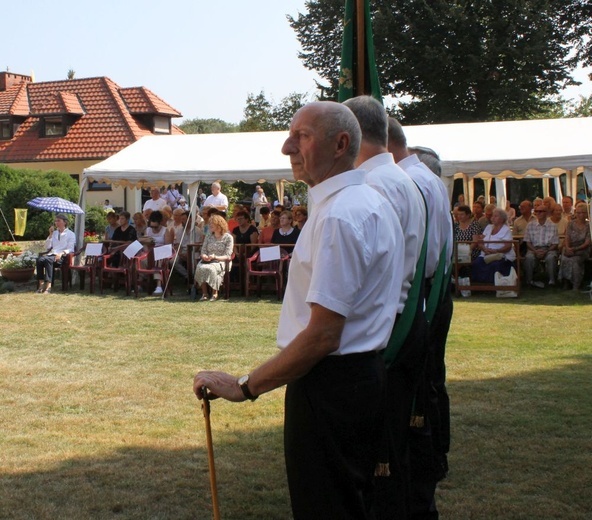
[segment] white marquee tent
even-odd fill
[[[573,196],[576,191],[577,174],[583,172],[592,186],[592,118],[563,119],[411,126],[405,127],[408,145],[429,147],[439,153],[442,163],[442,177],[451,191],[453,178],[463,178],[468,201],[472,201],[472,178],[484,178],[487,182],[496,179],[499,206],[504,203],[505,191],[504,178],[531,176],[541,178],[555,178],[564,173],[568,174],[567,193]],[[210,183],[216,180],[233,181],[239,180],[249,183],[266,181],[279,183],[293,180],[289,159],[280,152],[287,135],[286,131],[274,132],[176,135],[172,136],[147,136],[102,162],[84,170],[81,182],[81,205],[85,202],[85,191],[89,180],[136,188],[175,183],[186,183],[194,194],[200,182]],[[556,185],[561,193],[558,179]]]

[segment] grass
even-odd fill
[[[2,326],[0,350],[0,519],[207,519],[212,517],[203,415],[191,391],[192,375],[201,368],[220,368],[240,376],[275,352],[274,339],[280,305],[271,300],[233,299],[212,304],[190,302],[182,293],[165,302],[146,296],[136,299],[110,293],[102,297],[76,292],[39,295],[23,292],[0,295]],[[581,519],[591,516],[588,493],[592,486],[592,435],[589,428],[592,415],[592,349],[589,339],[590,299],[578,295],[572,303],[564,292],[526,292],[517,300],[496,300],[492,294],[457,300],[447,350],[448,386],[452,404],[452,441],[449,477],[441,483],[437,498],[442,519]],[[219,401],[212,402],[212,423],[221,510],[223,519],[287,519],[291,517],[283,464],[282,437],[283,390],[276,390],[252,403],[235,404]]]

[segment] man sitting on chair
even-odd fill
[[[544,288],[543,282],[533,281],[534,268],[537,260],[543,260],[544,262],[549,281],[549,285],[555,285],[557,265],[557,253],[559,240],[557,228],[553,222],[547,219],[547,211],[543,206],[539,206],[535,211],[536,221],[532,221],[527,225],[524,240],[527,246],[527,250],[524,262],[524,271],[527,284],[535,287]]]
[[[37,278],[38,282],[37,293],[50,293],[52,284],[54,265],[61,265],[64,258],[67,254],[74,251],[76,240],[75,235],[72,231],[68,229],[68,217],[64,214],[58,214],[55,219],[54,226],[50,226],[49,231],[49,235],[45,243],[46,252],[38,257],[36,263]]]

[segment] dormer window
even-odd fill
[[[12,131],[10,119],[0,119],[0,139],[4,140],[8,140],[12,138]]]
[[[21,123],[25,119],[21,117],[14,116],[12,117],[4,118],[0,118],[0,140],[8,140],[12,139],[17,132]]]
[[[63,121],[62,117],[46,117],[43,121],[43,137],[57,137],[65,135]]]
[[[171,118],[169,117],[160,116],[154,115],[154,133],[159,134],[171,134]]]

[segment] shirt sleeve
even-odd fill
[[[328,218],[323,221],[322,229],[315,230],[315,241],[318,245],[314,250],[311,282],[306,300],[309,303],[316,303],[345,317],[349,315],[356,296],[360,291],[362,280],[362,274],[366,272],[369,261],[368,246],[368,240],[373,241],[368,237],[364,237],[360,227],[353,226],[341,219],[335,218]]]

